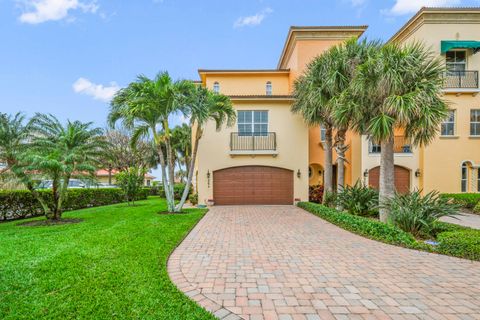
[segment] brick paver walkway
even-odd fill
[[[171,278],[180,289],[218,317],[224,319],[388,319],[480,319],[480,263],[391,246],[357,236],[326,222],[321,219],[293,206],[244,206],[240,207],[213,207],[171,256],[168,267]]]

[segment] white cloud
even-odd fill
[[[396,0],[394,6],[390,9],[383,11],[385,13],[393,15],[403,15],[407,14],[416,13],[420,8],[425,7],[445,7],[457,5],[461,4],[461,0]]]
[[[350,2],[353,7],[357,7],[361,6],[365,4],[366,0],[350,0]]]
[[[80,77],[73,85],[73,90],[77,93],[85,94],[90,96],[97,100],[100,100],[105,102],[109,102],[120,88],[115,82],[110,83],[110,85],[106,86],[99,84],[92,83],[90,80]]]
[[[233,27],[238,28],[246,26],[255,26],[261,24],[262,22],[268,14],[272,13],[274,11],[270,8],[266,8],[261,11],[257,13],[254,15],[243,17],[239,17],[235,22]]]
[[[24,12],[20,15],[19,20],[24,23],[33,24],[37,24],[49,21],[56,21],[71,17],[69,15],[69,11],[80,10],[85,13],[96,13],[99,7],[95,0],[91,2],[84,2],[77,0],[18,0],[16,1],[24,6]]]

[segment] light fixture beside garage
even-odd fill
[[[298,169],[297,174],[297,178],[301,178],[301,173],[300,169]]]
[[[207,170],[207,180],[208,188],[210,188],[210,178],[211,174],[209,170]]]
[[[368,177],[369,171],[366,169],[363,174],[363,175],[366,179]]]
[[[417,178],[421,176],[421,172],[420,169],[417,169],[415,172],[415,177],[417,177]]]

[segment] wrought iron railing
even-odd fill
[[[401,154],[410,154],[412,153],[412,149],[410,141],[403,136],[395,136],[394,139],[394,153]],[[377,144],[371,141],[369,143],[369,153],[371,153],[376,154],[381,152],[381,149],[380,144]]]
[[[232,132],[230,138],[230,147],[231,151],[275,151],[277,146],[276,145],[276,132],[264,132],[246,133]]]
[[[458,89],[459,88],[474,89],[479,88],[479,78],[478,71],[447,71],[445,74],[445,81],[444,88],[454,88]]]

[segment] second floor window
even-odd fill
[[[470,135],[473,136],[480,136],[480,109],[475,109],[477,110],[471,110],[470,113]]]
[[[272,84],[269,80],[266,84],[266,95],[272,95]]]
[[[219,93],[220,91],[220,86],[218,82],[214,82],[213,87],[214,94],[215,93]]]
[[[441,125],[441,135],[444,136],[451,136],[455,135],[455,112],[454,110],[450,110],[448,113],[448,117]]]
[[[452,72],[459,71],[465,71],[466,69],[466,51],[460,51],[454,50],[456,51],[447,51],[446,54],[446,66],[447,70]]]
[[[251,135],[260,136],[267,135],[268,131],[268,111],[261,111],[257,110],[253,111],[249,110],[239,110],[238,113],[238,128],[239,136],[247,136]]]
[[[321,126],[320,127],[320,140],[321,142],[325,142],[326,138],[326,129],[323,125]]]

